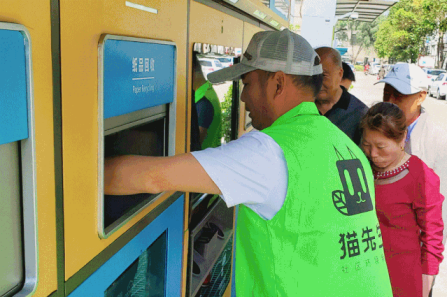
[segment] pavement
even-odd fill
[[[354,87],[349,92],[354,95],[370,107],[375,103],[382,101],[384,84],[380,83],[374,86],[374,83],[378,82],[377,76],[367,75],[365,76],[363,72],[356,71],[356,82],[354,82]],[[447,128],[447,100],[438,100],[435,98],[427,96],[426,100],[424,101],[423,106],[437,122]],[[447,297],[447,252],[444,250],[444,260],[441,264],[439,273],[436,278],[432,293],[433,297]]]

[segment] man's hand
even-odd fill
[[[121,156],[105,159],[104,166],[104,193],[112,195],[121,195],[143,193],[159,193],[165,191],[176,191],[221,194],[221,192],[217,186],[205,171],[197,160],[190,153],[168,157],[159,157],[137,156],[133,155],[125,156]]]

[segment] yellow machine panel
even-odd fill
[[[175,147],[178,154],[184,152],[185,144],[186,62],[186,40],[187,32],[181,29],[187,26],[187,1],[178,1],[174,4],[170,1],[134,0],[129,7],[128,1],[114,0],[93,1],[82,0],[60,2],[61,28],[62,114],[63,124],[64,199],[65,235],[65,275],[66,281],[104,249],[171,194],[166,194],[132,219],[106,239],[99,239],[97,228],[98,217],[97,202],[98,186],[97,182],[98,170],[98,44],[102,35],[108,34],[173,42],[177,45],[176,92],[177,111]]]
[[[191,45],[196,42],[213,44],[237,47],[241,47],[242,43],[243,25],[243,21],[204,5],[191,0],[190,15],[190,39]]]
[[[54,159],[53,116],[53,99],[51,45],[51,28],[50,1],[40,2],[38,6],[33,0],[6,0],[1,3],[0,22],[5,22],[23,25],[29,31],[31,42],[32,69],[34,100],[34,109],[36,168],[37,226],[38,239],[37,244],[37,269],[38,281],[36,290],[32,295],[39,296],[48,296],[57,289],[56,239],[55,192]]]

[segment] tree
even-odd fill
[[[223,137],[226,143],[230,142],[231,140],[231,125],[233,97],[233,85],[230,85],[228,90],[227,92],[224,96],[224,100],[221,104],[222,116],[222,129]]]
[[[423,0],[421,4],[424,14],[424,19],[428,26],[432,27],[432,33],[436,33],[438,37],[437,56],[437,67],[441,69],[444,58],[443,54],[444,50],[444,35],[447,30],[447,19],[446,15],[447,11],[447,0]]]
[[[361,22],[361,23],[358,29],[356,37],[357,44],[360,46],[357,52],[354,57],[354,61],[356,61],[358,56],[363,48],[368,49],[373,48],[376,40],[376,35],[380,25],[384,18],[385,17],[381,16],[377,18],[377,19],[370,23],[366,22]]]
[[[352,48],[352,61],[350,61],[354,64],[356,59],[355,58],[359,55],[357,54],[354,59],[354,46],[356,43],[354,36],[356,36],[357,28],[359,27],[360,23],[360,22],[352,20],[353,21],[341,21],[337,22],[335,30],[334,34],[335,33],[336,35],[338,40],[343,41],[348,41],[350,35],[351,39],[349,42]],[[362,46],[360,46],[360,50],[359,51],[361,50]],[[350,33],[348,36],[348,32]]]
[[[392,57],[398,60],[403,61],[411,60],[412,63],[416,62],[421,52],[425,51],[424,50],[425,37],[434,30],[434,23],[426,18],[426,14],[422,4],[425,0],[401,0],[391,8],[388,17],[379,25],[379,29],[377,33],[377,38],[374,45],[378,53],[379,57]]]
[[[381,16],[373,22],[346,21],[340,21],[338,22],[335,30],[335,34],[337,34],[337,39],[341,41],[347,41],[349,37],[347,33],[350,32],[351,39],[350,44],[352,47],[352,64],[356,61],[358,56],[363,49],[368,49],[373,48],[376,38],[376,34],[379,28],[379,24],[385,19]],[[354,51],[354,46],[358,46],[357,51]]]
[[[295,33],[299,33],[297,32],[299,31],[301,26],[297,24],[290,24],[289,26],[289,30]]]

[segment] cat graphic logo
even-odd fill
[[[350,216],[374,210],[373,207],[370,193],[366,178],[364,169],[360,161],[348,147],[347,148],[351,156],[351,159],[344,159],[340,152],[334,147],[336,153],[339,160],[336,163],[340,179],[343,186],[343,190],[336,190],[332,192],[332,198],[334,205],[338,211],[344,215]]]

